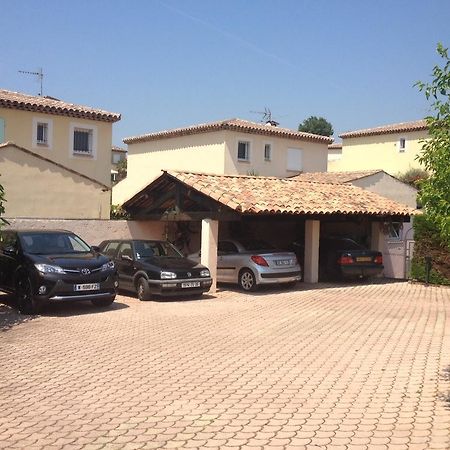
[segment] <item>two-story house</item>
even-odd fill
[[[11,218],[110,218],[112,124],[120,119],[120,114],[69,103],[54,98],[35,96],[0,89],[0,182],[4,187],[7,201],[5,205],[6,211],[5,216]]]
[[[296,131],[267,124],[256,123],[240,119],[226,120],[157,132],[126,138],[123,143],[128,143],[127,178],[114,186],[112,204],[122,204],[153,179],[161,174],[161,170],[177,170],[222,175],[249,175],[287,177],[303,172],[327,171],[327,145],[332,142],[330,138]]]
[[[312,282],[318,281],[320,230],[340,228],[346,223],[352,223],[357,227],[363,227],[374,249],[378,249],[382,238],[382,223],[389,218],[408,221],[413,209],[356,186],[302,180],[295,177],[301,173],[326,172],[330,138],[296,131],[268,124],[255,123],[239,119],[232,119],[131,137],[124,140],[128,147],[128,177],[113,187],[113,204],[120,204],[136,219],[164,221],[168,238],[171,233],[177,238],[190,234],[182,244],[187,253],[200,245],[202,262],[212,269],[213,279],[217,265],[217,241],[219,236],[256,237],[268,240],[280,247],[288,246],[295,239],[304,240],[304,280]]]
[[[329,158],[328,171],[333,172],[381,169],[394,176],[407,172],[408,170],[421,167],[416,158],[421,151],[424,140],[428,138],[428,128],[425,120],[417,120],[417,121],[392,124],[366,129],[357,130],[344,133],[338,136],[342,139],[342,144],[337,144],[329,147]]]

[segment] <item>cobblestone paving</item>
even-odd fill
[[[53,449],[251,449],[417,450],[450,448],[450,289],[402,283],[335,286],[301,286],[299,290],[265,291],[254,295],[225,291],[199,300],[155,302],[142,302],[122,295],[112,310],[97,311],[90,305],[57,305],[41,316],[13,326],[0,333],[0,448]]]

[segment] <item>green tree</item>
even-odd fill
[[[421,183],[420,199],[428,216],[436,225],[440,232],[442,238],[450,248],[450,121],[450,60],[448,54],[448,50],[439,43],[437,47],[437,52],[443,60],[442,68],[438,64],[433,68],[432,81],[428,83],[420,82],[416,83],[420,91],[424,92],[427,99],[431,101],[431,107],[435,114],[426,118],[429,131],[429,139],[423,142],[422,152],[418,155],[418,160],[431,175]]]
[[[305,132],[313,134],[325,136],[329,136],[333,135],[334,131],[332,125],[326,119],[322,117],[311,116],[305,120],[298,126],[298,131]]]

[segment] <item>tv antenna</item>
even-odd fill
[[[38,80],[39,82],[40,80],[40,91],[39,95],[42,96],[43,94],[43,80],[44,74],[42,68],[41,69],[40,67],[38,72],[27,71],[19,70],[18,72],[22,74],[33,75],[37,76]]]
[[[259,114],[263,117],[261,117],[261,122],[266,123],[270,123],[270,124],[275,126],[279,125],[279,122],[275,121],[273,118],[271,111],[268,107],[264,107],[264,112],[260,111],[250,111],[250,112],[255,114]]]

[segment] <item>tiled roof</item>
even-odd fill
[[[6,142],[0,144],[0,151],[9,147],[13,147],[22,152],[53,165],[87,180],[100,186],[104,190],[111,190],[110,187],[98,181],[83,174],[65,166],[42,156],[31,151],[25,148],[19,146],[12,142]]]
[[[127,153],[127,150],[125,148],[117,146],[112,146],[112,151],[116,152]]]
[[[367,136],[376,135],[397,133],[400,132],[408,132],[425,130],[429,129],[427,125],[426,120],[418,120],[416,121],[399,123],[381,126],[373,128],[363,129],[352,131],[347,132],[339,135],[339,137],[343,139],[348,138]]]
[[[224,130],[228,130],[246,133],[280,137],[290,139],[308,141],[328,144],[332,143],[332,139],[326,136],[321,136],[265,124],[252,122],[236,118],[232,119],[203,124],[199,124],[187,127],[173,129],[131,137],[125,138],[122,142],[129,144],[163,139],[203,133]]]
[[[49,114],[66,116],[108,122],[115,122],[120,120],[121,116],[120,114],[65,102],[55,98],[36,96],[0,89],[0,107],[14,109],[45,113]]]
[[[333,142],[332,144],[328,145],[328,149],[342,149],[342,142]]]
[[[359,179],[376,174],[384,171],[380,169],[375,170],[359,171],[337,172],[311,172],[299,174],[291,178],[300,181],[305,181],[325,183],[329,183],[338,184],[350,182]]]
[[[275,214],[310,215],[343,214],[386,215],[394,215],[407,216],[414,214],[416,210],[350,184],[339,184],[323,183],[266,177],[218,175],[212,175],[181,172],[166,172],[142,191],[124,204],[125,208],[137,205],[142,198],[144,191],[150,189],[153,183],[157,184],[164,177],[176,180],[228,207],[240,213],[256,215]]]

